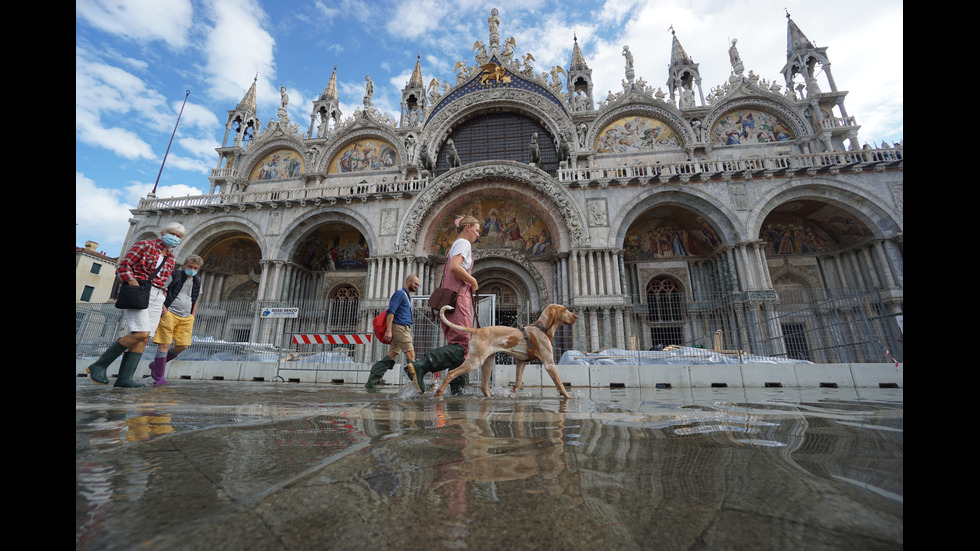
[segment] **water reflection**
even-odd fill
[[[245,526],[250,547],[410,548],[527,547],[532,543],[550,548],[648,548],[652,541],[666,549],[696,546],[794,547],[801,537],[816,538],[831,548],[853,546],[853,522],[878,541],[902,542],[903,422],[901,395],[876,401],[841,394],[730,393],[578,391],[571,400],[558,400],[543,392],[442,399],[402,392],[372,394],[349,388],[243,387],[240,394],[214,395],[211,385],[175,387],[157,403],[151,394],[76,394],[76,547],[97,548],[112,542],[122,547],[235,546]]]

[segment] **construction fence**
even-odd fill
[[[554,344],[555,362],[571,364],[607,364],[816,363],[883,363],[904,361],[900,321],[887,314],[878,290],[824,289],[817,291],[779,291],[694,298],[681,293],[656,293],[633,297],[609,306],[572,309],[580,314],[577,324],[557,329]],[[231,301],[198,304],[192,346],[179,357],[183,361],[278,361],[281,371],[320,370],[365,371],[388,350],[372,336],[371,321],[381,310],[365,307],[355,298],[298,301]],[[127,330],[121,311],[111,303],[92,304],[76,303],[76,358],[96,357]],[[540,308],[533,305],[500,305],[492,295],[481,297],[477,308],[480,326],[531,324],[538,318]],[[417,356],[445,344],[437,317],[426,305],[427,296],[413,297],[414,315],[413,337]],[[513,358],[498,353],[497,364],[512,364]],[[155,355],[155,346],[147,346],[145,360]]]

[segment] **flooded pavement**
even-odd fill
[[[76,549],[565,549],[894,549],[903,545],[903,389],[569,389],[573,398],[561,401],[554,388],[526,388],[514,395],[499,387],[488,400],[473,386],[463,397],[420,396],[408,386],[369,391],[354,386],[253,382],[179,381],[168,387],[121,390],[76,379]]]

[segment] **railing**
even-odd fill
[[[835,117],[823,119],[820,120],[820,124],[821,128],[829,128],[852,127],[857,125],[855,117],[851,116],[847,117]]]
[[[349,203],[355,199],[366,200],[372,197],[398,196],[406,194],[413,194],[423,190],[428,184],[428,178],[389,182],[369,182],[353,184],[315,186],[290,189],[269,189],[167,198],[144,198],[140,200],[137,208],[142,211],[154,210],[227,208],[277,204],[288,206],[293,203],[302,204],[321,201],[335,202],[339,200],[344,200]]]
[[[559,181],[568,184],[578,183],[582,185],[592,182],[617,180],[626,183],[634,179],[641,182],[658,178],[663,181],[700,176],[709,177],[727,173],[763,173],[767,171],[776,173],[851,166],[899,163],[903,161],[903,148],[867,149],[855,151],[834,151],[814,154],[757,158],[718,160],[706,160],[613,167],[593,167],[558,169],[557,176]]]

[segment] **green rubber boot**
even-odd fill
[[[89,379],[98,384],[107,385],[109,382],[106,372],[109,365],[121,354],[128,349],[122,345],[117,340],[109,346],[103,354],[92,364],[88,366],[86,370],[89,374]]]
[[[420,391],[424,393],[425,385],[423,380],[426,374],[437,372],[447,369],[452,369],[462,364],[465,359],[462,346],[456,344],[452,344],[430,350],[424,355],[417,358],[413,364],[415,375],[415,382]],[[449,384],[453,387],[453,381]]]
[[[374,389],[387,371],[393,368],[395,360],[385,355],[385,357],[372,365],[369,377],[365,385],[366,388],[370,389]]]
[[[127,352],[122,354],[120,370],[119,374],[113,386],[124,388],[142,388],[144,385],[137,383],[133,380],[133,376],[142,357],[142,352]]]

